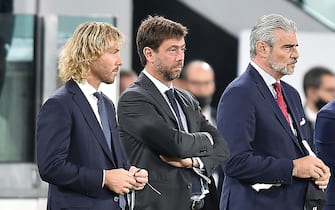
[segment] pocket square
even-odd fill
[[[300,126],[302,126],[307,123],[306,122],[305,118],[301,118],[300,123],[299,122]]]

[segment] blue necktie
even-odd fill
[[[177,117],[178,122],[179,126],[179,129],[183,131],[185,131],[184,127],[183,126],[181,118],[180,113],[176,100],[174,93],[174,89],[172,88],[171,88],[165,92],[174,111]]]
[[[110,150],[111,150],[111,135],[108,118],[106,108],[104,102],[104,100],[101,94],[102,93],[96,92],[95,91],[94,95],[98,100],[98,110],[100,117],[103,132]]]
[[[171,88],[165,92],[174,111],[177,117],[179,128],[181,131],[185,131],[184,127],[183,126],[179,109],[177,103],[173,88]],[[192,172],[192,194],[199,195],[203,194],[202,193],[201,187],[202,189],[200,178],[195,172]]]
[[[106,139],[106,141],[108,145],[110,150],[112,151],[111,142],[111,134],[110,129],[107,112],[106,109],[104,102],[104,100],[100,92],[95,92],[94,95],[98,100],[98,111],[99,113],[102,126],[102,129]],[[124,196],[123,195],[119,195],[119,205],[121,209],[125,209],[126,205],[126,201]]]

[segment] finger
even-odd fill
[[[136,178],[136,183],[145,183],[149,180],[147,178],[141,177],[136,177],[135,180]]]
[[[320,178],[319,172],[318,174],[315,170],[311,170],[313,171],[310,171],[310,175],[312,179],[317,180]]]
[[[323,180],[316,180],[315,183],[317,185],[328,185],[329,181],[329,179],[325,179]]]
[[[123,188],[122,193],[125,194],[129,193],[130,189],[129,191],[129,188]]]
[[[317,167],[314,169],[314,172],[318,174],[319,176],[320,177],[316,179],[319,179],[321,176],[322,178],[325,174],[322,169],[321,169]]]
[[[141,169],[139,170],[135,173],[135,177],[148,177],[148,173],[145,169]]]
[[[326,181],[316,181],[315,184],[318,185],[319,188],[322,189],[326,189],[328,185],[328,182]]]
[[[132,188],[135,190],[140,190],[144,188],[146,184],[147,183],[138,183]]]
[[[131,166],[129,170],[129,171],[131,174],[135,174],[138,170],[138,168],[134,166]]]
[[[319,189],[324,190],[327,188],[327,185],[318,185]]]
[[[323,176],[318,179],[315,180],[317,181],[327,181],[328,182],[330,177],[327,175],[325,175]]]

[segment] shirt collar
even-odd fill
[[[86,97],[91,96],[96,92],[98,91],[86,81],[84,81],[80,83],[76,81],[76,83],[77,83],[79,87],[82,91]]]
[[[171,88],[173,88],[172,84],[172,82],[170,87],[168,87],[160,81],[153,76],[152,76],[145,68],[142,72],[151,80],[163,96],[164,94],[165,96],[165,92]]]
[[[252,60],[250,63],[258,72],[261,76],[265,82],[267,86],[272,86],[274,83],[279,82],[280,82],[280,80],[278,81],[269,74],[254,62]]]

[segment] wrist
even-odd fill
[[[191,159],[191,168],[195,167],[194,166],[194,161],[193,157],[189,158]]]

